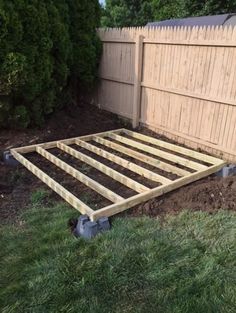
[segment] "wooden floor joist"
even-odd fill
[[[124,198],[116,194],[112,191],[108,189],[104,186],[95,181],[66,163],[44,149],[40,147],[37,147],[36,150],[38,153],[67,173],[69,174],[84,184],[100,194],[106,198],[113,202],[118,202],[122,200],[124,200]]]
[[[118,141],[125,144],[149,153],[162,158],[170,161],[174,163],[179,164],[192,169],[197,170],[202,170],[207,168],[206,166],[190,160],[172,154],[149,146],[133,140],[127,138],[116,134],[109,134],[107,136]]]
[[[12,148],[11,152],[15,159],[17,160],[36,176],[64,199],[71,205],[82,213],[90,216],[93,212],[93,210],[80,200],[62,186],[48,175],[45,173],[32,163],[13,149]]]
[[[149,189],[143,185],[124,175],[116,171],[100,162],[99,162],[92,158],[68,146],[62,143],[58,142],[58,148],[59,148],[65,152],[85,163],[95,168],[105,174],[111,177],[119,182],[136,191],[140,193],[150,190]]]
[[[99,137],[94,135],[93,140],[96,141],[96,142],[113,149],[114,150],[120,152],[140,161],[143,162],[160,169],[163,171],[168,172],[175,174],[179,176],[184,176],[191,173],[187,171],[167,163],[161,161],[152,157],[146,155],[121,145]]]
[[[77,139],[75,143],[84,148],[92,152],[109,160],[128,169],[129,170],[141,175],[148,179],[166,184],[171,182],[171,180],[164,177],[155,173],[154,173],[147,169],[137,165],[135,163],[128,161],[124,159],[97,147],[92,145],[88,143]]]
[[[134,138],[136,138],[142,140],[142,141],[150,143],[159,147],[165,148],[183,155],[188,156],[193,158],[210,164],[214,164],[220,161],[216,158],[196,151],[179,146],[175,144],[173,144],[148,136],[135,132],[129,130],[125,130],[125,134],[126,134]]]
[[[50,142],[12,149],[11,152],[14,157],[29,170],[82,214],[87,214],[91,220],[96,220],[101,217],[106,216],[111,216],[140,203],[161,195],[204,177],[209,175],[215,172],[224,166],[225,162],[217,158],[163,141],[158,139],[135,132],[124,129],[120,129],[96,134]],[[36,152],[66,173],[112,202],[110,205],[95,211],[83,202],[22,155],[31,152]],[[66,154],[92,167],[122,184],[127,188],[134,190],[137,194],[126,199],[113,191],[94,180],[47,150],[56,147]],[[103,160],[107,160],[128,170],[143,178],[143,180],[159,182],[160,186],[151,189],[139,182],[119,172],[90,156],[79,151],[80,147],[98,156]],[[151,170],[135,163],[135,160],[139,160],[143,164],[162,170],[166,175],[158,174]],[[166,177],[171,173],[176,174],[181,178],[172,179]],[[69,146],[73,144],[78,145],[78,150]],[[95,146],[94,142],[99,143],[102,147]],[[133,159],[134,161],[125,159],[126,156]],[[187,169],[180,168],[179,165],[183,166]],[[120,152],[122,156],[116,154]],[[111,148],[114,153],[110,152]],[[105,150],[109,147],[109,151]]]

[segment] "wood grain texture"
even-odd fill
[[[156,129],[162,128],[168,132],[175,133],[179,136],[188,137],[188,147],[197,147],[221,157],[222,153],[225,160],[236,162],[236,129],[235,125],[236,117],[236,27],[221,27],[193,27],[155,28],[151,29],[145,28],[99,29],[98,34],[103,42],[104,50],[100,67],[100,73],[101,81],[98,86],[94,102],[104,109],[133,120],[133,126],[137,125],[137,112],[139,112],[139,122]],[[137,79],[137,68],[141,69],[140,103],[140,109],[136,110],[136,102],[135,79]],[[135,57],[135,48],[138,36],[144,36],[142,47],[143,53],[139,66]],[[107,81],[109,77],[115,81]]]
[[[144,192],[149,190],[149,188],[124,175],[100,162],[99,162],[92,158],[74,149],[63,143],[58,142],[57,147],[67,153],[85,163],[95,168],[105,174],[118,181],[128,187],[140,193]]]
[[[134,93],[133,99],[132,116],[132,122],[133,128],[135,128],[139,125],[140,109],[141,86],[142,71],[143,59],[143,37],[142,35],[138,35],[135,45],[135,55],[134,60],[135,58],[134,75],[134,87],[133,85]]]
[[[194,170],[202,170],[206,169],[206,166],[177,155],[174,155],[168,152],[161,150],[157,148],[154,148],[145,144],[127,138],[116,134],[108,134],[108,138],[109,137],[116,140],[120,142],[128,145],[134,148],[136,148],[143,151],[162,158],[172,162],[175,164],[179,164]]]
[[[94,136],[93,140],[107,147],[111,148],[116,151],[120,152],[133,158],[141,161],[148,164],[167,172],[169,172],[175,174],[179,176],[183,176],[189,174],[189,172],[165,162],[159,160],[137,151],[111,141],[103,138],[101,138],[98,136]]]
[[[79,211],[83,214],[86,214],[90,216],[93,212],[93,210],[75,196],[44,172],[17,152],[13,150],[12,149],[12,153],[15,159],[19,161],[22,164],[37,177],[42,181],[48,186],[65,200],[73,207]]]
[[[118,195],[104,186],[90,178],[81,172],[77,170],[65,162],[55,156],[44,149],[40,147],[36,148],[37,153],[38,153],[57,166],[68,174],[72,176],[82,183],[89,187],[106,198],[115,203],[125,199],[124,198]]]
[[[108,152],[89,143],[77,139],[75,142],[78,145],[98,155],[115,163],[131,171],[135,172],[135,173],[153,181],[159,182],[165,184],[169,183],[172,181],[162,176],[157,174],[143,167],[139,166],[132,162],[113,154]]]
[[[76,209],[83,214],[87,214],[91,220],[96,220],[101,217],[105,216],[109,217],[142,202],[158,196],[213,173],[223,167],[224,161],[184,148],[144,135],[124,129],[120,129],[111,131],[74,138],[58,141],[56,142],[56,147],[68,154],[93,167],[111,178],[136,191],[137,195],[125,199],[89,177],[46,150],[55,147],[55,142],[48,143],[20,148],[23,153],[35,151],[43,157],[51,162],[59,168],[79,181],[111,201],[113,204],[98,210],[94,211],[79,199],[22,155],[17,148],[11,150],[12,155],[24,166]],[[76,144],[85,149],[142,176],[146,179],[153,180],[161,183],[161,187],[149,188],[126,176],[113,169],[112,166],[108,166],[85,154],[69,146],[68,144]],[[131,161],[96,146],[87,141],[94,141],[99,143],[114,150],[166,171],[174,172],[181,171],[182,177],[174,180],[171,180]],[[178,167],[177,163],[198,170],[193,173],[191,173]],[[106,139],[107,136],[132,148],[127,148],[125,146]],[[163,162],[158,159],[159,156],[171,161],[174,165]],[[151,157],[143,153],[137,152],[136,148],[155,156]],[[202,160],[211,165],[207,166],[201,164]],[[123,134],[129,135],[132,139],[121,136]],[[195,158],[197,161],[191,161],[188,157]],[[163,148],[170,151],[159,150],[158,148]],[[175,153],[179,153],[183,156],[181,157]]]
[[[123,211],[140,203],[156,197],[164,194],[192,182],[209,175],[215,172],[222,167],[223,162],[222,164],[214,165],[208,168],[207,170],[194,173],[176,180],[170,184],[157,187],[153,189],[149,192],[147,192],[131,197],[125,201],[123,201],[117,204],[113,204],[109,206],[103,208],[94,212],[91,217],[92,220],[96,220],[102,216],[106,216],[108,217],[114,215]]]

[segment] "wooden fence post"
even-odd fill
[[[136,128],[139,124],[140,113],[141,83],[142,76],[143,52],[143,42],[144,36],[140,35],[136,38],[135,47],[135,58],[134,79],[134,92],[133,103],[132,124],[133,128]]]

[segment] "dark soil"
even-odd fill
[[[221,209],[236,211],[236,176],[234,176],[223,178],[211,176],[200,180],[157,198],[150,200],[143,204],[126,211],[125,214],[132,216],[146,215],[153,217],[168,214],[174,214],[179,212],[182,210],[188,210],[195,211],[199,210],[203,211],[207,211],[211,213]]]
[[[66,109],[55,113],[47,122],[45,127],[41,129],[13,130],[0,130],[0,153],[11,148],[45,142],[90,134],[124,127],[124,123],[113,114],[99,110],[98,108],[86,104],[82,104],[77,107],[72,112]],[[0,223],[15,222],[22,211],[26,209],[29,205],[32,192],[40,188],[47,189],[50,193],[50,198],[61,201],[61,198],[54,193],[43,183],[21,165],[15,168],[6,166],[0,158]],[[69,190],[74,192],[74,186],[77,186],[77,196],[82,195],[87,198],[95,204],[100,196],[96,194],[97,198],[93,198],[95,193],[83,185],[64,174],[62,185],[73,188]],[[48,166],[49,163],[38,156],[34,159],[39,167]],[[48,173],[53,176],[55,170],[54,166],[50,164]],[[59,182],[61,177],[63,176],[59,176]],[[63,181],[67,179],[67,182]],[[103,200],[107,202],[104,198]]]
[[[100,110],[92,106],[83,104],[77,108],[72,112],[65,110],[56,113],[52,118],[48,120],[46,128],[40,129],[35,129],[12,131],[5,130],[0,132],[0,149],[3,151],[15,147],[84,135],[92,133],[100,132],[124,127],[124,123],[114,115]],[[132,216],[144,215],[153,216],[163,216],[168,213],[176,213],[183,209],[194,210],[202,210],[212,212],[221,209],[236,210],[236,175],[225,179],[217,177],[209,177],[186,186],[165,195],[149,201],[125,212],[121,215]],[[1,223],[15,222],[22,211],[29,206],[31,193],[41,187],[50,191],[47,201],[56,200],[61,201],[61,198],[54,193],[37,178],[22,166],[14,168],[7,167],[2,162],[0,165],[0,219]],[[110,201],[104,198],[70,176],[66,174],[48,161],[36,154],[30,154],[26,157],[31,161],[70,191],[94,209],[98,209],[110,204]],[[50,149],[49,152],[57,156],[90,177],[122,196],[126,198],[136,194],[136,192],[115,181],[97,170],[69,156],[58,149]],[[142,177],[120,166],[102,158],[91,152],[77,146],[72,146],[77,150],[100,161],[106,165],[123,174],[128,176],[143,185],[152,188],[159,185],[157,182],[153,182]],[[165,176],[171,179],[176,179],[178,176],[163,171],[128,157],[123,154],[110,149],[106,147],[102,148],[106,150],[144,167],[149,170]],[[142,133],[163,139],[163,137],[145,129],[141,129]],[[93,142],[91,143],[99,147],[99,144]],[[174,142],[172,141],[165,138],[168,142]]]

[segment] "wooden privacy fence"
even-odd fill
[[[101,60],[99,74],[100,80],[95,92],[93,101],[102,108],[133,120],[134,128],[140,123],[177,141],[185,144],[193,148],[200,148],[211,153],[222,157],[226,160],[236,162],[236,28],[229,27],[155,28],[145,28],[101,29],[97,31],[103,43],[103,52]]]

